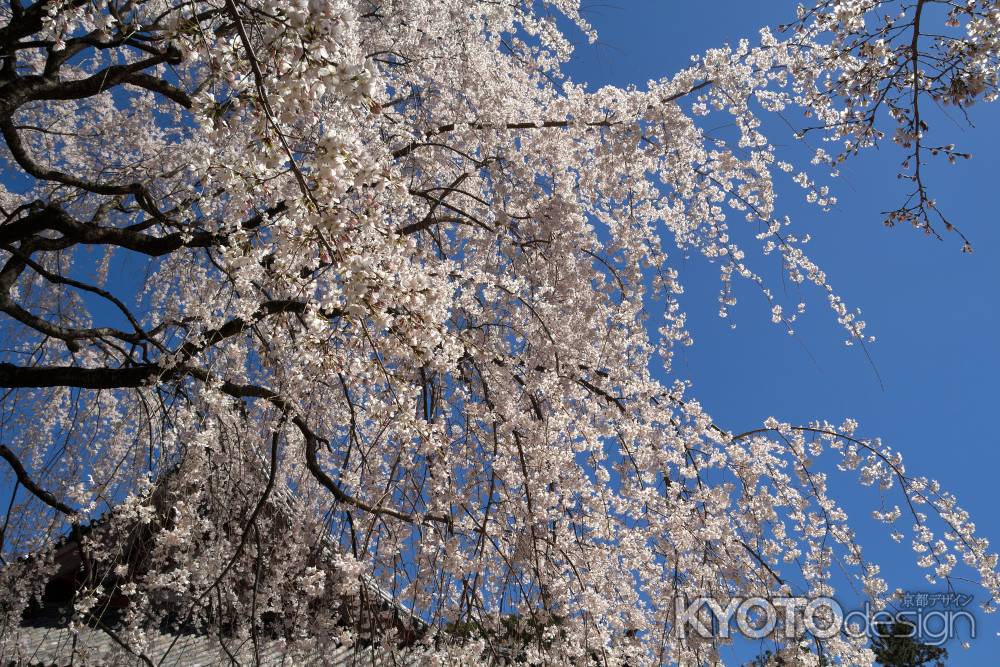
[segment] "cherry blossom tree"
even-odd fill
[[[717,659],[721,640],[674,633],[676,599],[834,594],[834,571],[847,571],[877,603],[891,598],[890,584],[856,541],[853,522],[827,489],[837,474],[874,488],[873,511],[897,540],[909,541],[934,582],[967,569],[993,598],[1000,590],[996,559],[952,494],[906,469],[898,452],[844,424],[769,422],[740,434],[714,422],[670,363],[675,347],[690,344],[675,262],[686,252],[718,266],[720,314],[727,316],[741,282],[766,297],[774,323],[791,330],[805,306],[772,294],[761,269],[773,264],[828,303],[852,343],[870,343],[863,323],[806,253],[807,236],[776,207],[775,185],[790,172],[819,212],[836,202],[824,180],[840,163],[887,139],[899,145],[912,194],[885,217],[969,245],[934,201],[923,166],[969,155],[927,127],[927,105],[968,106],[997,97],[1000,4],[994,0],[826,0],[802,7],[792,23],[693,57],[689,67],[640,88],[591,90],[563,73],[579,34],[597,39],[574,0],[523,3],[407,0],[9,0],[0,25],[0,214],[0,453],[7,497],[0,532],[0,635],[9,651],[21,619],[58,566],[46,553],[70,534],[85,563],[68,622],[99,627],[148,664],[146,628],[165,622],[243,639],[279,635],[290,653],[358,643],[432,664],[495,663],[514,657],[532,664],[702,664]],[[764,135],[765,118],[787,109],[807,118],[799,134],[824,140],[811,164],[795,165]],[[375,586],[411,616],[376,633],[359,621]],[[842,664],[872,664],[865,640],[803,636]],[[707,133],[705,119],[719,114],[736,124],[739,139],[726,142]],[[101,620],[101,606],[116,595],[129,600],[114,628]],[[97,520],[114,540],[87,530]]]

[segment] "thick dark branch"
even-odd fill
[[[152,56],[127,65],[116,65],[107,67],[85,78],[72,80],[61,80],[53,76],[40,76],[36,75],[21,77],[0,88],[0,110],[6,117],[17,108],[28,102],[50,100],[75,100],[91,97],[127,82],[131,78],[145,70],[164,63],[180,63],[181,53],[175,47],[170,47]]]
[[[175,102],[186,109],[191,109],[192,105],[192,101],[188,93],[174,86],[159,78],[143,73],[137,73],[131,75],[124,79],[124,83],[133,85],[159,94]]]
[[[110,337],[132,343],[138,343],[144,340],[145,336],[138,332],[126,332],[111,327],[73,328],[54,323],[33,314],[19,305],[11,301],[7,294],[0,293],[0,311],[27,326],[45,335],[66,341]]]
[[[113,368],[86,368],[70,366],[46,366],[24,367],[6,363],[0,363],[0,387],[12,388],[73,387],[96,389],[105,389],[139,387],[150,384],[152,380],[166,371],[157,365],[147,364],[133,367]]]
[[[0,27],[0,44],[4,53],[8,52],[10,45],[20,39],[41,31],[43,27],[43,19],[46,15],[46,11],[49,4],[48,0],[39,0],[25,9],[20,7],[20,3],[12,3],[13,16],[11,21],[6,25]],[[66,9],[86,4],[87,0],[73,0]]]
[[[225,339],[239,334],[266,317],[275,314],[285,313],[302,314],[306,312],[308,305],[305,301],[286,299],[278,299],[263,302],[249,319],[235,318],[215,329],[210,330],[204,333],[200,342],[187,342],[178,350],[184,355],[191,356],[218,343]],[[327,319],[342,317],[344,313],[338,309],[321,310],[320,315]]]
[[[0,444],[0,457],[4,458],[13,470],[20,484],[36,497],[47,505],[69,516],[74,516],[77,512],[57,499],[53,494],[37,485],[28,474],[18,457],[6,445]]]
[[[30,175],[41,180],[52,181],[98,194],[109,195],[139,195],[143,189],[141,185],[135,184],[116,185],[103,183],[89,182],[58,170],[44,166],[35,161],[28,153],[14,124],[8,116],[0,120],[0,131],[11,153],[18,165]]]
[[[122,301],[106,290],[101,288],[53,273],[21,253],[16,248],[8,247],[4,249],[16,255],[36,272],[46,280],[54,284],[63,284],[77,289],[95,294],[112,303],[128,320],[138,335],[144,339],[150,338],[142,328],[138,320],[125,305]]]
[[[460,224],[469,222],[465,218],[448,216],[439,217],[428,216],[421,220],[402,227],[397,230],[398,235],[407,235],[428,229],[439,224],[449,223]]]
[[[228,241],[225,235],[203,231],[175,232],[161,236],[155,236],[127,229],[99,226],[80,222],[56,206],[46,205],[9,224],[0,226],[0,245],[24,239],[46,229],[61,232],[67,239],[77,243],[92,245],[113,245],[151,256],[161,256],[185,247],[196,248],[226,245]]]
[[[155,381],[173,379],[187,374],[204,381],[209,377],[204,371],[192,367],[166,369],[154,364],[145,364],[133,367],[113,368],[85,368],[70,366],[47,366],[23,367],[0,362],[0,387],[16,388],[65,386],[96,389],[130,388],[151,384]],[[186,342],[177,350],[182,357],[180,364],[202,351],[228,338],[237,335],[267,316],[282,313],[303,314],[308,306],[306,302],[291,300],[272,300],[262,304],[250,319],[234,318],[221,326],[205,333],[199,342]],[[277,395],[270,391],[226,382],[225,386],[235,395],[274,399]],[[54,325],[50,325],[55,331],[44,333],[63,339],[83,338],[103,330],[62,330]],[[332,319],[344,315],[339,309],[321,312],[322,316]],[[28,326],[39,324],[28,314],[32,319]]]

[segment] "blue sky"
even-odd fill
[[[1000,355],[997,332],[1000,319],[996,290],[1000,287],[1000,237],[994,197],[1000,186],[1000,106],[988,105],[973,109],[974,129],[938,113],[931,127],[975,156],[955,166],[932,164],[930,184],[940,206],[970,239],[976,252],[964,255],[954,234],[939,242],[910,228],[885,229],[880,212],[902,203],[904,189],[895,176],[903,154],[890,143],[844,166],[841,177],[830,182],[840,204],[827,215],[804,203],[804,192],[789,182],[779,187],[779,212],[792,215],[799,233],[812,234],[811,255],[823,266],[836,290],[850,305],[860,307],[877,342],[869,348],[884,389],[860,347],[848,347],[821,293],[805,289],[809,310],[791,338],[770,322],[768,308],[748,287],[735,311],[736,331],[716,315],[717,269],[694,257],[680,268],[687,292],[683,300],[696,343],[675,358],[675,373],[694,382],[693,393],[723,426],[737,432],[758,425],[769,415],[792,423],[824,418],[838,424],[847,415],[860,421],[862,435],[882,437],[885,443],[903,452],[909,472],[937,478],[971,513],[980,532],[1000,548],[1000,513],[996,502],[1000,464],[1000,431],[996,425]],[[585,4],[585,16],[596,26],[601,40],[592,46],[580,39],[576,59],[568,70],[574,79],[592,84],[639,85],[684,68],[690,55],[743,37],[754,38],[760,26],[781,24],[794,16],[794,3],[787,0],[697,2],[622,0],[616,4]],[[935,590],[923,581],[908,544],[895,545],[873,526],[863,525],[860,534],[894,585],[918,591]],[[997,665],[999,616],[979,614],[978,638],[966,652],[952,642],[950,665]],[[877,497],[845,476],[836,487],[849,508],[871,509]],[[777,267],[758,263],[776,291],[781,285]],[[803,156],[802,147],[789,145],[787,156]]]

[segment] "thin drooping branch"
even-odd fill
[[[329,476],[320,463],[318,454],[321,439],[309,425],[306,419],[296,412],[293,404],[272,389],[256,385],[236,383],[229,381],[220,381],[209,373],[200,369],[190,369],[186,370],[193,376],[204,382],[214,384],[221,391],[235,398],[260,398],[268,401],[284,413],[290,415],[289,419],[299,430],[305,441],[306,464],[313,477],[329,491],[337,501],[361,510],[376,517],[384,515],[409,523],[417,523],[421,520],[451,525],[450,517],[433,514],[427,514],[419,518],[414,514],[400,511],[380,504],[372,505],[346,492]]]
[[[392,156],[397,159],[404,157],[420,147],[438,145],[425,140],[440,135],[466,129],[480,131],[510,131],[544,129],[559,129],[580,126],[587,128],[605,128],[623,124],[626,121],[614,121],[607,119],[597,121],[551,120],[512,122],[497,124],[491,124],[474,122],[464,123],[450,123],[442,125],[424,134],[423,140],[410,143],[393,151]],[[663,104],[672,103],[707,87],[714,83],[710,80],[705,80],[693,86],[687,90],[670,95],[662,99]]]

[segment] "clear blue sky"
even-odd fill
[[[810,309],[793,338],[771,324],[762,300],[746,287],[735,313],[736,331],[716,315],[717,269],[694,257],[681,268],[687,292],[684,302],[696,343],[676,357],[675,373],[694,382],[694,393],[721,424],[736,432],[758,425],[768,416],[790,421],[858,419],[864,436],[881,436],[886,443],[904,453],[909,472],[937,478],[970,511],[981,533],[1000,547],[1000,510],[997,500],[1000,442],[996,420],[1000,363],[998,289],[1000,285],[1000,228],[996,221],[996,194],[1000,187],[1000,105],[984,105],[972,114],[976,130],[942,116],[935,121],[948,138],[976,155],[954,167],[932,165],[932,186],[941,207],[973,242],[974,254],[960,254],[960,241],[952,235],[940,243],[909,228],[884,229],[879,213],[902,202],[903,187],[894,176],[903,155],[890,144],[847,165],[832,185],[841,202],[825,216],[803,202],[804,192],[788,182],[779,188],[779,210],[794,217],[800,235],[807,230],[814,238],[811,250],[844,300],[862,309],[877,342],[869,348],[885,386],[883,390],[861,349],[843,346],[844,337],[818,291],[805,290]],[[599,44],[580,43],[570,75],[593,84],[638,85],[684,68],[690,54],[744,37],[755,38],[758,28],[792,19],[795,2],[620,0],[616,3],[585,4],[586,15],[599,31]],[[894,545],[877,529],[864,527],[870,553],[881,560],[893,586],[928,592],[908,544]],[[952,642],[950,666],[998,665],[1000,616],[978,613],[979,638],[967,652]],[[870,508],[877,498],[845,476],[836,487],[851,496],[846,508]],[[775,288],[782,286],[776,266],[758,263]],[[801,147],[789,146],[790,156],[803,156]]]

